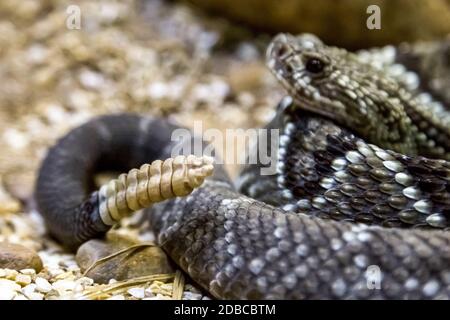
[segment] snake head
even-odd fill
[[[405,108],[412,99],[410,94],[403,90],[399,82],[387,75],[383,70],[361,60],[359,56],[344,49],[325,45],[320,39],[310,34],[302,34],[298,36],[287,34],[279,34],[273,39],[266,53],[267,65],[277,78],[288,91],[294,100],[293,108],[304,109],[331,119],[355,132],[360,136],[378,145],[400,151],[409,152],[401,146],[406,144],[411,150],[415,148],[410,140],[410,118],[406,115]]]

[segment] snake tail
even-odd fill
[[[101,116],[75,129],[57,142],[49,151],[42,164],[36,185],[35,197],[38,209],[44,217],[50,234],[71,250],[75,250],[80,244],[89,239],[100,237],[122,218],[132,212],[149,206],[156,202],[175,197],[188,195],[195,188],[202,184],[204,178],[212,173],[212,157],[179,156],[170,159],[170,151],[174,144],[171,140],[171,133],[178,127],[165,120],[131,114]],[[96,190],[93,178],[95,172],[104,171],[127,172]]]
[[[209,157],[198,157],[191,155],[189,156],[178,156],[174,158],[169,158],[163,161],[159,160],[155,160],[150,164],[144,164],[138,169],[134,168],[105,184],[99,190],[99,212],[103,223],[110,225],[114,225],[123,218],[138,210],[150,207],[152,204],[176,197],[189,195],[193,190],[201,185],[206,177],[211,175],[213,171],[213,159]]]

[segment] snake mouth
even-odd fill
[[[282,74],[283,73],[273,69],[270,69],[279,82],[282,86],[287,92],[292,101],[291,105],[283,110],[303,110],[318,115],[325,117],[331,120],[336,120],[337,116],[336,112],[329,111],[325,106],[320,108],[316,105],[311,102],[311,98],[310,100],[297,89],[291,85],[292,80],[286,77]]]

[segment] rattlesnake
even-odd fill
[[[281,130],[277,155],[277,175],[260,175],[261,164],[247,165],[239,178],[237,191],[221,165],[215,165],[214,174],[188,196],[175,198],[152,206],[147,213],[160,245],[191,278],[217,298],[289,299],[378,298],[450,298],[450,234],[445,230],[450,224],[450,146],[449,86],[450,41],[445,41],[364,51],[357,54],[326,45],[312,35],[294,36],[283,34],[273,40],[267,52],[268,65],[291,95],[279,104],[275,118],[265,128]],[[168,120],[129,114],[100,116],[73,130],[51,148],[42,165],[36,187],[36,197],[39,210],[45,217],[50,233],[72,250],[86,240],[103,235],[120,216],[151,203],[148,193],[144,192],[145,203],[136,204],[138,183],[148,188],[148,166],[132,172],[106,187],[92,193],[92,174],[99,169],[128,170],[157,159],[168,159],[174,145],[170,134],[178,127]],[[199,158],[193,168],[184,157],[178,159],[184,192],[189,193],[211,173],[211,161]],[[166,171],[165,179],[156,174],[153,185],[157,188],[164,182],[167,189],[173,181],[171,159],[165,169],[158,163],[156,172]],[[370,278],[370,267],[379,270],[379,283]],[[196,170],[199,181],[192,185],[186,179]],[[162,199],[177,195],[170,191]]]

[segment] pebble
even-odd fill
[[[33,276],[36,275],[36,271],[33,269],[23,269],[19,271],[21,272],[20,273],[24,274],[25,275]]]
[[[36,284],[32,283],[33,284],[30,284],[22,288],[22,292],[26,297],[30,297],[33,293],[35,293],[36,288]]]
[[[160,248],[156,246],[147,246],[131,252],[128,251],[115,257],[110,259],[96,267],[90,270],[87,274],[88,277],[93,279],[96,283],[108,283],[110,279],[123,280],[147,275],[173,273],[174,269],[164,251]],[[83,244],[77,251],[76,259],[83,272],[96,261],[101,258],[138,243],[122,236],[116,234],[115,238],[111,238],[106,240],[90,240]]]
[[[26,0],[42,8],[41,12],[21,18],[22,24],[0,24],[0,43],[0,52],[3,56],[5,70],[0,76],[4,85],[2,92],[8,92],[7,98],[0,101],[0,123],[7,129],[0,133],[0,172],[11,174],[2,181],[11,199],[0,199],[0,242],[18,243],[35,257],[37,265],[0,265],[0,279],[15,282],[15,290],[1,292],[5,296],[18,300],[29,299],[33,300],[82,297],[101,281],[111,277],[119,280],[156,273],[174,273],[173,268],[164,252],[158,248],[146,248],[131,256],[123,268],[114,269],[127,254],[120,256],[106,268],[96,268],[97,278],[83,277],[73,254],[65,254],[60,245],[44,235],[45,225],[40,215],[35,210],[23,215],[23,205],[32,195],[35,176],[39,162],[28,159],[40,159],[55,140],[70,129],[98,114],[129,111],[146,113],[151,99],[160,99],[174,110],[187,110],[186,106],[199,106],[198,113],[215,113],[214,117],[222,119],[224,111],[218,117],[215,107],[222,107],[223,100],[230,99],[230,122],[245,114],[240,108],[250,111],[257,105],[275,105],[262,100],[253,92],[254,88],[263,89],[267,81],[258,75],[268,75],[261,60],[255,57],[259,54],[252,44],[240,49],[243,62],[235,67],[232,84],[226,72],[228,60],[223,65],[220,72],[190,68],[198,55],[183,47],[184,39],[174,39],[175,46],[161,51],[158,46],[166,46],[166,36],[151,35],[157,47],[142,45],[127,28],[131,26],[134,30],[137,26],[133,6],[121,5],[114,9],[100,10],[109,0],[97,4],[84,0],[78,1],[87,21],[94,24],[96,28],[68,33],[64,26],[65,12],[56,7],[43,5],[38,1]],[[174,8],[164,23],[173,18],[188,27],[180,30],[180,38],[192,33],[192,17],[186,10]],[[195,47],[211,47],[217,41],[216,36],[198,28],[191,37]],[[149,288],[144,289],[143,299],[170,299],[172,285],[157,284],[154,292]],[[129,228],[121,223],[120,230],[127,234],[138,233],[141,241],[154,241],[154,235],[148,232],[145,237],[137,227]],[[139,288],[135,290],[111,298],[137,299],[143,295]],[[3,0],[15,18],[22,10],[15,10],[20,2],[12,0]],[[115,23],[110,27],[102,23],[97,24],[101,21],[121,21],[120,29]],[[157,107],[151,113],[169,112],[163,107]],[[194,292],[188,297],[197,298],[194,288],[186,286],[186,290]],[[111,40],[111,32],[120,39],[119,44]],[[27,107],[26,101],[33,101],[32,108]],[[159,26],[160,22],[154,20],[150,23]],[[240,127],[243,120],[232,124]],[[241,70],[249,70],[249,77]],[[100,257],[92,253],[94,261]],[[13,259],[15,264],[23,260]]]
[[[74,290],[77,285],[77,283],[73,281],[67,280],[56,280],[51,286],[61,294],[65,294],[67,290],[68,291],[74,291]]]
[[[12,290],[5,290],[0,287],[0,300],[13,300],[15,298],[16,294],[16,292]]]
[[[37,277],[35,281],[36,285],[36,289],[41,292],[46,293],[52,290],[52,285],[45,279],[41,277]]]
[[[151,288],[145,288],[144,293],[145,293],[145,297],[153,297],[155,296]]]
[[[23,285],[27,285],[31,283],[32,279],[30,275],[20,274],[18,274],[15,279],[16,283],[17,283],[23,286]]]
[[[143,299],[145,296],[145,289],[143,288],[130,288],[127,292],[132,296],[139,299]]]
[[[28,298],[23,295],[18,293],[18,295],[17,293],[13,300],[28,300]]]
[[[23,269],[30,268],[34,269],[39,272],[43,266],[41,259],[35,251],[21,245],[4,242],[0,242],[0,268],[6,268],[10,269],[19,270]]]
[[[36,292],[33,292],[31,293],[27,296],[29,300],[43,300],[44,298],[44,294]]]
[[[5,278],[10,280],[14,280],[19,273],[17,270],[9,269],[3,269],[6,271],[5,276]]]
[[[13,299],[16,295],[19,290],[20,292],[21,286],[15,283],[14,281],[6,279],[0,279],[0,300],[9,300]]]

